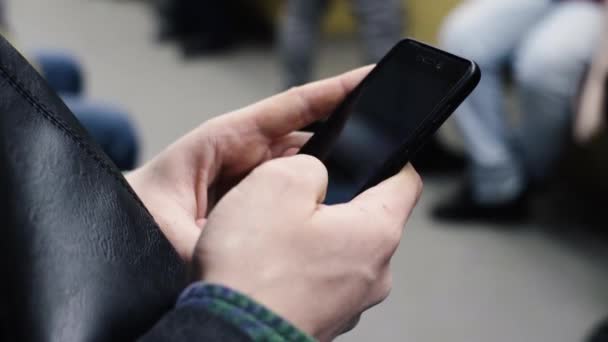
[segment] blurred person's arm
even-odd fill
[[[241,110],[210,120],[179,140],[153,160],[128,176],[129,181],[158,222],[165,235],[191,267],[195,284],[183,294],[174,310],[168,313],[143,340],[306,341],[315,338],[328,341],[353,328],[362,312],[384,300],[391,289],[390,259],[398,247],[404,226],[421,192],[420,178],[411,166],[345,204],[328,206],[323,204],[327,188],[327,170],[319,160],[310,156],[294,155],[310,136],[295,131],[331,113],[368,72],[368,67],[344,75],[293,89]]]
[[[6,4],[6,0],[0,0],[0,32],[5,35],[8,31],[8,24],[7,15]]]
[[[601,34],[601,41],[598,49],[590,65],[580,96],[575,120],[574,133],[575,140],[579,143],[584,143],[600,132],[605,125],[606,104],[608,93],[606,88],[606,84],[608,79],[608,3],[604,7],[604,28]]]

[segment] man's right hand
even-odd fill
[[[349,203],[329,206],[323,204],[328,181],[326,169],[318,159],[303,154],[273,160],[262,164],[222,198],[209,216],[194,253],[193,260],[198,278],[207,282],[221,284],[235,289],[265,305],[306,332],[322,341],[327,341],[350,329],[363,311],[379,303],[387,297],[391,288],[390,259],[398,247],[405,224],[421,193],[422,185],[420,178],[413,168],[409,165],[396,175],[361,194]]]

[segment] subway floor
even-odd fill
[[[400,249],[393,262],[394,288],[389,300],[365,314],[357,330],[342,337],[341,341],[379,341],[454,342],[493,341],[497,342],[534,341],[570,342],[582,341],[594,324],[608,316],[608,254],[591,252],[602,248],[593,237],[578,238],[579,227],[560,228],[538,223],[507,227],[476,225],[447,225],[434,222],[429,216],[430,208],[456,185],[453,179],[425,179],[425,193],[415,214],[410,221]],[[92,98],[116,102],[130,111],[139,128],[144,150],[143,160],[148,159],[176,138],[207,119],[271,95],[280,88],[276,56],[270,48],[244,47],[228,54],[185,61],[171,44],[159,45],[154,36],[154,15],[143,2],[110,0],[13,0],[9,3],[10,22],[13,28],[12,39],[25,52],[38,48],[61,48],[70,51],[81,59],[87,71],[87,94]],[[357,44],[346,41],[323,45],[319,75],[337,74],[357,65]]]

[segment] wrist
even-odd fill
[[[329,341],[339,333],[339,331],[334,331],[339,324],[334,324],[330,323],[331,319],[328,319],[326,310],[332,306],[327,303],[315,303],[315,296],[306,291],[301,289],[297,284],[290,283],[288,287],[284,286],[261,285],[257,286],[241,279],[234,279],[230,277],[205,274],[204,283],[222,284],[248,297],[272,311],[303,332],[321,341]],[[247,283],[247,287],[242,285]]]

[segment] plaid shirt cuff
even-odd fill
[[[243,332],[254,341],[283,342],[312,342],[316,341],[268,309],[245,296],[227,287],[202,282],[198,282],[188,287],[180,296],[177,303],[177,307],[181,307],[193,305],[203,307],[209,312],[219,317]]]

